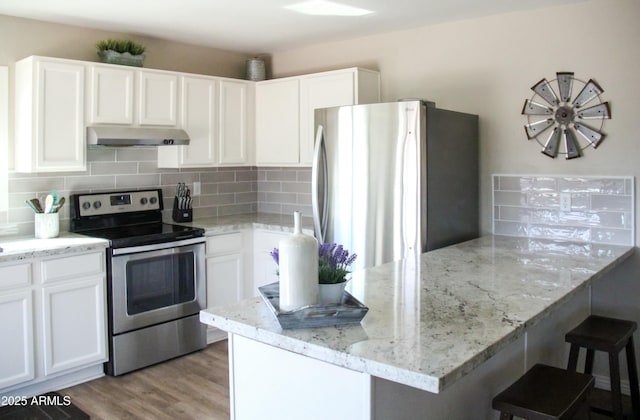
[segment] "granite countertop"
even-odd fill
[[[253,228],[284,232],[293,232],[293,215],[286,215],[262,213],[222,216],[206,218],[199,218],[190,223],[177,223],[183,225],[189,225],[204,228],[206,231],[206,235],[212,235],[219,234],[236,230]],[[309,234],[313,234],[312,218],[302,217],[303,231]],[[169,219],[164,221],[168,223],[176,223]]]
[[[0,263],[34,257],[53,255],[58,255],[70,252],[81,252],[87,250],[106,248],[110,245],[107,240],[89,237],[69,232],[61,232],[58,237],[49,239],[37,239],[32,236],[10,236],[0,237]],[[242,229],[256,228],[274,231],[293,232],[293,216],[261,213],[248,214],[195,219],[192,223],[176,223],[169,218],[166,223],[196,226],[206,229],[205,235],[214,235]],[[303,230],[309,234],[313,233],[312,221],[308,218],[303,218]]]
[[[465,375],[522,335],[525,330],[566,301],[576,292],[631,255],[633,247],[602,245],[498,236],[486,236],[471,241],[426,253],[420,256],[355,272],[347,290],[371,309],[360,324],[338,327],[290,330],[282,330],[261,298],[248,299],[233,305],[211,308],[201,311],[201,320],[209,325],[267,344],[350,369],[431,392],[438,393]]]
[[[3,250],[0,253],[0,263],[13,261],[36,257],[59,255],[72,252],[81,252],[93,250],[101,250],[109,246],[109,242],[103,239],[86,237],[86,236],[65,232],[55,238],[45,239],[37,239],[32,236],[26,236],[4,237],[0,238],[0,246]]]

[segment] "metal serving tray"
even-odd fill
[[[279,305],[279,282],[275,282],[264,286],[258,287],[258,289],[265,302],[280,324],[283,329],[306,328],[324,327],[355,323],[359,323],[364,317],[369,309],[345,290],[340,304],[320,305],[311,305],[292,311],[281,311]]]

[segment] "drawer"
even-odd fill
[[[279,241],[289,237],[291,233],[282,232],[264,231],[259,231],[257,229],[254,233],[254,250],[262,252],[271,252],[275,248],[279,248]]]
[[[242,250],[243,246],[243,242],[242,233],[236,232],[235,233],[223,234],[208,237],[206,245],[206,254],[217,254]]]
[[[23,262],[18,264],[4,265],[0,266],[0,290],[29,286],[32,282],[32,264]]]
[[[105,262],[106,255],[102,252],[93,252],[95,253],[84,254],[46,260],[42,262],[43,283],[48,283],[69,278],[74,278],[104,272]]]

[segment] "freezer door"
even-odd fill
[[[317,110],[315,117],[317,131],[312,179],[312,199],[317,238],[322,242],[337,242],[358,255],[354,268],[368,267],[400,259],[414,252],[422,252],[422,245],[425,241],[424,218],[426,213],[419,210],[424,207],[425,167],[425,121],[423,105],[419,101],[349,106]]]

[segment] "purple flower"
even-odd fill
[[[335,243],[323,243],[318,245],[318,255],[319,283],[326,284],[340,283],[346,281],[346,275],[350,273],[348,269],[350,265],[354,262],[357,256],[355,253],[350,255],[349,251],[342,246]],[[270,254],[278,266],[279,264],[279,250],[276,247]]]
[[[270,254],[277,265],[279,265],[279,252],[278,248],[274,248],[273,251],[270,252]]]

